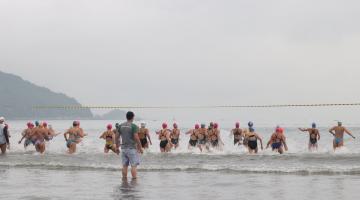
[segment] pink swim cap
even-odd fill
[[[196,124],[195,127],[195,129],[199,129],[200,128],[199,124]]]
[[[108,130],[111,130],[112,128],[112,124],[108,124],[107,127]]]
[[[178,128],[178,126],[175,122],[173,125],[174,128]]]
[[[214,127],[215,129],[218,128],[218,124],[216,123],[214,123]]]
[[[46,127],[47,127],[48,124],[45,122],[43,122],[43,126]]]
[[[31,122],[28,122],[27,125],[28,128],[31,128],[32,124]]]
[[[162,126],[163,129],[166,129],[167,128],[167,124],[165,123],[163,123]]]
[[[235,128],[239,128],[240,127],[240,123],[238,121],[235,126],[237,127]]]

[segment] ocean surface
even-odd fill
[[[220,123],[222,137],[225,143],[224,151],[214,150],[202,153],[197,149],[188,150],[187,145],[189,137],[183,134],[194,125],[191,121],[180,125],[182,132],[180,144],[180,148],[168,154],[161,154],[159,148],[159,142],[154,132],[159,129],[161,121],[147,121],[148,127],[151,131],[153,145],[141,157],[142,162],[139,168],[139,178],[135,180],[121,180],[121,158],[113,153],[103,154],[104,142],[98,138],[104,130],[109,121],[82,121],[81,126],[88,135],[78,147],[76,155],[67,155],[64,137],[60,135],[47,144],[46,154],[42,155],[38,154],[32,146],[25,151],[22,144],[17,144],[26,123],[25,121],[8,121],[11,133],[11,149],[6,156],[0,156],[0,199],[148,199],[152,200],[165,199],[197,199],[201,200],[216,199],[274,199],[278,200],[299,199],[360,199],[359,187],[360,183],[360,141],[351,139],[345,135],[346,147],[334,152],[332,148],[332,137],[327,131],[329,127],[320,128],[321,136],[318,152],[309,153],[307,149],[308,135],[298,131],[294,125],[288,126],[284,125],[288,141],[289,151],[282,155],[275,154],[269,149],[262,151],[257,155],[249,155],[244,148],[232,145],[233,141],[230,136],[231,122]],[[56,132],[63,132],[71,126],[72,121],[49,121]],[[263,137],[265,146],[274,127],[256,127],[256,131]],[[360,127],[349,127],[355,136],[359,136]]]

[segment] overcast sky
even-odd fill
[[[0,70],[19,75],[30,81],[76,98],[82,103],[88,105],[221,105],[234,104],[238,105],[259,104],[351,102],[359,102],[360,70],[360,2],[355,0],[351,1],[329,0],[228,0],[162,0],[125,1],[109,0],[0,0]],[[359,108],[355,112],[352,108],[333,111],[326,111],[321,115],[316,111],[308,112],[298,108],[293,114],[278,111],[258,110],[254,112],[247,110],[240,111],[260,120],[264,116],[269,117],[275,113],[283,115],[276,120],[294,119],[311,121],[314,115],[325,120],[343,118],[357,122],[359,117]],[[204,116],[188,111],[183,116],[193,115],[197,118]],[[228,115],[226,111],[222,112],[213,111],[211,115]],[[154,111],[143,111],[143,115],[154,116]],[[160,111],[168,113],[163,117],[176,116],[167,111]],[[236,114],[231,114],[230,119],[236,118]],[[242,116],[238,119],[247,119],[250,117]]]

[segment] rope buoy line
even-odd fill
[[[324,104],[288,104],[266,105],[226,105],[204,106],[83,106],[79,105],[69,106],[33,106],[33,109],[37,110],[50,109],[62,109],[67,110],[90,109],[194,109],[217,108],[273,108],[296,107],[331,107],[354,106],[360,106],[360,103],[326,103]]]

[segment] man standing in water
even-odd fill
[[[309,134],[309,142],[308,147],[309,151],[316,150],[318,149],[318,142],[320,139],[320,133],[319,131],[316,127],[316,123],[312,123],[312,128],[306,128],[308,129],[303,128],[299,128],[300,131],[304,132],[308,132]]]
[[[122,175],[125,180],[127,178],[128,170],[129,165],[131,165],[131,172],[133,179],[137,179],[137,167],[140,163],[140,158],[139,153],[143,153],[143,151],[139,137],[138,133],[139,129],[133,122],[135,116],[133,112],[129,111],[126,115],[127,120],[128,121],[118,126],[118,131],[121,137],[122,141],[121,147],[122,151],[121,155],[122,159],[122,166],[123,164]]]
[[[5,154],[7,147],[9,150],[10,146],[9,137],[8,127],[5,123],[5,119],[4,117],[0,117],[0,146],[1,154]]]
[[[342,126],[342,122],[338,122],[338,126],[336,126],[330,129],[329,132],[330,133],[335,137],[333,143],[334,152],[337,148],[343,147],[344,145],[344,133],[346,133],[352,137],[354,140],[355,138],[352,134],[347,128]]]

